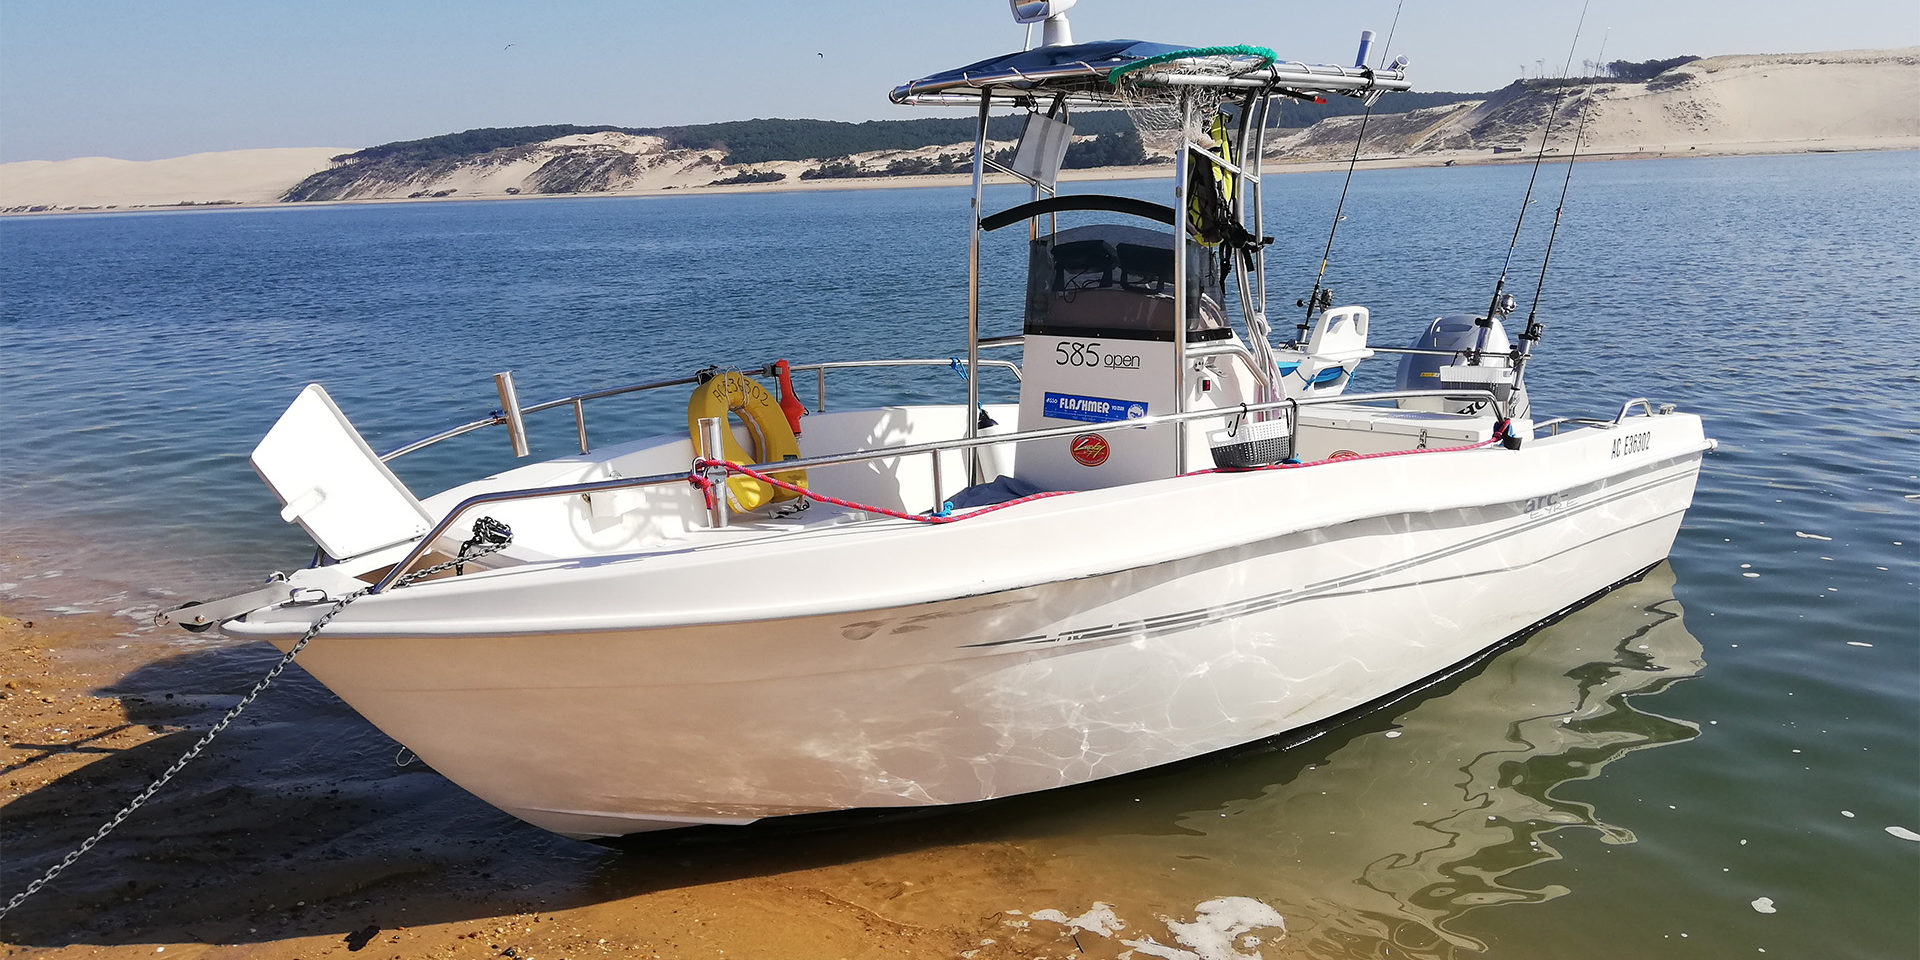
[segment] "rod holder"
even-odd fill
[[[701,472],[712,484],[713,505],[710,510],[710,521],[715,528],[725,528],[729,523],[728,491],[725,485],[728,479],[725,468],[706,467]],[[700,438],[700,457],[705,460],[719,460],[724,458],[724,449],[721,430],[727,429],[720,418],[709,417],[699,419],[697,424]]]
[[[514,455],[519,458],[526,458],[530,452],[524,421],[514,384],[512,372],[508,371],[494,374],[494,379],[501,403],[501,415],[507,428]]]

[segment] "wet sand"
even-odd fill
[[[361,952],[370,957],[770,957],[803,958],[1115,956],[1128,948],[1103,936],[1047,922],[1028,923],[1008,910],[1033,895],[1076,914],[1087,905],[1035,873],[1044,855],[1019,837],[1019,812],[989,806],[951,814],[835,825],[834,830],[737,830],[630,842],[619,849],[561,839],[496,812],[417,763],[395,767],[395,746],[294,669],[197,760],[106,840],[0,924],[2,956],[321,957]],[[100,614],[43,615],[17,610],[0,622],[0,769],[1,896],[10,897],[98,827],[196,740],[276,659],[265,645],[220,642],[180,648],[136,622]]]

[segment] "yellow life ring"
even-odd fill
[[[696,388],[688,406],[688,425],[696,453],[701,445],[699,420],[716,417],[724,422],[721,432],[722,457],[736,463],[772,463],[800,458],[797,439],[778,401],[760,383],[736,370],[714,376]],[[745,476],[732,476],[726,484],[729,507],[737,512],[751,511],[770,502],[794,499],[800,494]],[[738,444],[731,429],[730,414],[738,414],[752,439],[754,450],[751,456]],[[806,485],[805,471],[780,474],[779,479],[802,487]]]

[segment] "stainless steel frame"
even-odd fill
[[[1119,98],[1101,70],[1083,63],[1037,72],[896,88],[891,98],[900,103],[966,104],[977,108],[968,247],[966,431],[961,439],[811,458],[756,467],[771,472],[932,453],[936,504],[941,494],[940,451],[965,450],[969,484],[983,480],[977,450],[990,445],[1161,425],[1174,428],[1174,475],[1186,474],[1187,424],[1194,419],[1285,411],[1291,420],[1300,407],[1323,403],[1364,403],[1420,396],[1484,400],[1502,417],[1504,408],[1491,390],[1418,390],[1281,401],[1270,354],[1255,355],[1240,346],[1188,348],[1189,171],[1196,160],[1227,171],[1238,188],[1234,200],[1243,223],[1249,204],[1256,238],[1264,226],[1261,179],[1266,121],[1275,92],[1291,90],[1377,96],[1380,91],[1409,89],[1403,72],[1280,62],[1234,77],[1167,74],[1155,78],[1171,90],[1203,87],[1244,93],[1239,127],[1237,164],[1187,138],[1196,104],[1184,91],[1178,97],[1183,129],[1174,163],[1174,412],[1109,424],[1083,424],[981,437],[978,425],[981,366],[1003,366],[1019,376],[1019,366],[1006,361],[982,361],[981,348],[1021,344],[1022,337],[980,338],[981,242],[985,174],[992,163],[986,156],[989,114],[995,104],[1054,110],[1081,103],[1115,105]],[[1233,408],[1192,411],[1186,409],[1188,366],[1193,360],[1222,355],[1238,356],[1248,364],[1266,390],[1259,402]],[[463,513],[483,504],[688,481],[685,473],[483,494],[461,502],[381,580],[375,593],[395,582]],[[1264,248],[1260,248],[1252,272],[1257,292],[1248,290],[1247,270],[1238,276],[1243,317],[1249,332],[1267,346]],[[697,382],[697,377],[684,377],[583,394],[526,407],[525,414],[567,404],[574,409],[580,451],[588,453],[584,400]],[[827,368],[944,365],[955,360],[860,361],[792,366],[790,370],[816,372],[816,410],[825,410]],[[440,432],[382,455],[388,460],[475,429],[516,419],[505,413]],[[716,449],[721,423],[702,423],[703,448]],[[721,527],[727,522],[722,491],[712,520]],[[756,373],[771,375],[771,364]],[[1041,185],[1031,182],[1037,199]]]
[[[523,415],[565,406],[572,407],[580,453],[590,453],[584,406],[586,401],[677,386],[693,385],[701,381],[698,374],[596,390],[521,407],[519,413]],[[838,361],[810,364],[789,365],[790,372],[816,372],[816,412],[825,412],[826,372],[832,369],[888,367],[952,367],[956,358],[914,358],[886,360]],[[381,461],[388,461],[479,429],[510,423],[506,411],[501,410],[486,418],[468,422],[416,440],[379,455]],[[1019,366],[1010,360],[979,360],[979,366],[1009,370],[1017,380],[1021,374]],[[774,376],[773,367],[769,364],[756,368],[735,368],[754,376]],[[982,346],[1003,346],[1011,344],[989,342]]]
[[[1041,97],[1063,96],[1066,104],[1116,106],[1120,99],[1105,82],[1105,71],[1083,63],[1049,69],[1024,72],[1018,75],[996,75],[925,86],[906,84],[894,89],[889,98],[899,104],[956,106],[998,100],[1004,103],[1025,103]],[[1233,77],[1169,74],[1157,78],[1169,86],[1226,87],[1251,91],[1292,88],[1339,93],[1357,94],[1412,89],[1403,71],[1377,70],[1331,65],[1311,65],[1291,60]],[[1063,80],[1088,80],[1086,87],[1074,90],[1047,89],[1038,85]]]
[[[1188,278],[1187,265],[1190,223],[1188,188],[1191,143],[1186,139],[1185,132],[1191,121],[1192,105],[1190,99],[1183,95],[1180,102],[1182,136],[1175,156],[1174,199],[1175,221],[1173,242],[1174,300],[1173,343],[1174,347],[1173,400],[1176,414],[1185,412],[1188,316]],[[1173,473],[1185,474],[1185,421],[1175,422]]]
[[[911,359],[856,361],[840,361],[818,364],[789,365],[791,371],[813,370],[817,371],[816,413],[825,411],[825,374],[828,369],[930,366],[952,367],[958,358],[952,358],[947,360],[927,359]],[[1021,378],[1020,366],[1012,361],[989,359],[977,359],[974,366],[1004,369],[1012,373],[1017,381]],[[969,395],[971,400],[977,400],[977,390]]]
[[[1191,74],[1158,74],[1152,81],[1177,94],[1182,131],[1174,159],[1174,411],[1185,413],[1188,370],[1187,264],[1189,255],[1188,176],[1194,162],[1214,164],[1234,178],[1236,212],[1245,224],[1249,205],[1254,237],[1263,237],[1264,217],[1261,178],[1264,158],[1265,126],[1276,94],[1339,93],[1374,98],[1384,91],[1409,89],[1404,72],[1287,61],[1231,77]],[[1044,70],[1003,72],[897,87],[890,96],[898,104],[974,105],[977,109],[968,254],[968,364],[970,373],[977,373],[980,347],[981,234],[984,176],[990,166],[1031,183],[1037,200],[1042,186],[986,158],[989,113],[996,104],[1052,113],[1080,103],[1124,107],[1126,95],[1106,81],[1112,66],[1097,67],[1081,61]],[[1277,363],[1272,355],[1262,243],[1257,249],[1251,270],[1240,270],[1236,278],[1244,324],[1255,350],[1242,353],[1266,390],[1258,397],[1264,402],[1280,397]],[[1188,138],[1196,106],[1187,88],[1227,91],[1242,104],[1237,133],[1237,164]],[[1174,420],[1174,473],[1186,471],[1185,420]],[[968,409],[978,410],[977,383],[969,377]],[[981,479],[975,456],[969,453],[969,481]],[[970,421],[966,434],[970,439],[978,433]],[[1038,226],[1030,223],[1030,240]]]
[[[1491,390],[1469,389],[1465,390],[1414,390],[1272,401],[1204,410],[1179,412],[1101,424],[1081,424],[989,436],[972,436],[956,439],[750,465],[752,470],[771,475],[820,467],[929,454],[938,462],[938,453],[950,450],[974,450],[988,446],[1119,430],[1139,429],[1164,424],[1181,424],[1198,419],[1240,416],[1286,409],[1292,421],[1300,407],[1334,403],[1365,403],[1424,397],[1487,402],[1497,418],[1505,417],[1504,408]],[[470,497],[457,504],[392,567],[369,592],[380,593],[406,574],[461,517],[476,507],[491,504],[689,482],[693,471],[491,492]],[[726,525],[725,507],[716,508],[716,526]],[[716,490],[716,499],[724,504],[725,490]],[[708,442],[709,450],[718,446],[716,437]]]
[[[970,438],[977,435],[979,400],[978,386],[981,237],[980,220],[984,216],[983,197],[985,158],[991,100],[983,96],[979,101],[972,179],[971,219],[968,232],[969,244],[968,326],[967,337],[968,359],[966,436]],[[980,472],[976,457],[969,452],[967,473],[970,482],[976,482]]]

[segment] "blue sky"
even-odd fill
[[[484,126],[566,123],[648,126],[762,117],[812,117],[849,120],[928,115],[887,103],[885,90],[902,81],[1021,46],[1023,36],[1001,0],[906,0],[893,4],[760,0],[488,2],[128,2],[124,0],[0,0],[0,161],[97,156],[149,159],[206,151],[285,146],[357,147]],[[1594,0],[1577,60],[1598,58],[1602,33],[1611,28],[1606,59],[1920,45],[1920,3],[1904,0]],[[1123,37],[1198,44],[1258,42],[1294,59],[1337,63],[1351,58],[1361,28],[1387,33],[1394,0],[1310,3],[1293,0],[1083,0],[1071,15],[1077,40]],[[1511,0],[1406,0],[1393,50],[1408,55],[1420,90],[1487,90],[1503,85],[1541,60],[1555,73],[1566,56],[1581,4]]]

